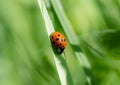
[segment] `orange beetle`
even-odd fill
[[[58,54],[61,54],[64,50],[66,47],[66,42],[65,38],[61,33],[57,32],[54,32],[50,34],[50,39],[52,46]]]

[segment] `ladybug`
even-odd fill
[[[66,42],[65,38],[61,33],[57,32],[54,32],[50,34],[50,40],[54,51],[55,51],[59,54],[63,53],[63,52],[66,47]]]

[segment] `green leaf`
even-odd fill
[[[62,85],[73,85],[73,82],[70,74],[65,60],[64,57],[66,56],[62,55],[59,55],[55,53],[54,55],[53,53],[53,56],[55,60],[55,62],[57,69],[60,79]],[[55,31],[53,25],[51,21],[48,13],[44,2],[43,0],[38,0],[39,6],[40,6],[40,10],[42,14],[46,27],[46,30],[48,34],[48,39],[49,37],[49,35],[53,32]]]
[[[94,80],[93,81],[93,76],[91,71],[91,67],[87,58],[81,50],[79,43],[80,45],[80,43],[78,38],[73,30],[72,26],[71,25],[64,12],[61,4],[59,0],[50,0],[52,4],[52,5],[57,17],[58,17],[59,20],[61,25],[62,25],[64,31],[68,39],[70,44],[72,47],[75,54],[78,59],[80,64],[81,64],[86,75],[86,77],[88,81],[89,85],[91,85],[92,84]]]

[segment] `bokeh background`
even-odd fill
[[[45,24],[41,14],[37,0],[0,0],[0,85],[60,85],[60,81],[58,75],[54,59],[52,55],[53,53],[47,33],[45,28]],[[120,85],[120,0],[61,0],[62,5],[67,16],[75,32],[80,40],[84,40],[84,43],[81,43],[81,48],[88,59],[92,68],[92,73],[95,79],[96,85]],[[74,52],[69,43],[65,51],[66,55],[66,61],[68,65],[71,75],[75,85],[86,85],[87,80],[84,71],[78,61],[74,56]],[[60,29],[62,28],[57,21],[56,17],[50,8],[52,19],[56,30],[65,33]]]

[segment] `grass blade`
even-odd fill
[[[73,82],[70,74],[65,60],[64,57],[64,55],[53,54],[55,62],[57,69],[60,79],[62,85],[73,85]],[[42,14],[46,27],[47,32],[48,34],[48,38],[50,34],[55,31],[51,21],[48,13],[44,2],[43,0],[38,0],[39,6],[40,6],[40,10]]]
[[[48,36],[53,32],[55,31],[49,16],[47,12],[47,10],[43,1],[42,0],[38,0],[38,1],[42,15],[43,16],[46,27],[46,28],[48,35]]]
[[[81,64],[86,75],[86,78],[89,84],[89,85],[93,85],[93,83],[91,83],[95,80],[93,80],[93,76],[91,70],[91,68],[86,56],[82,53],[81,49],[78,47],[80,47],[79,43],[80,44],[79,40],[73,30],[71,25],[64,12],[61,4],[59,0],[50,0],[52,4],[54,10],[61,24],[66,35],[68,39],[70,44],[71,44],[72,47],[75,52],[74,52],[80,63]]]

